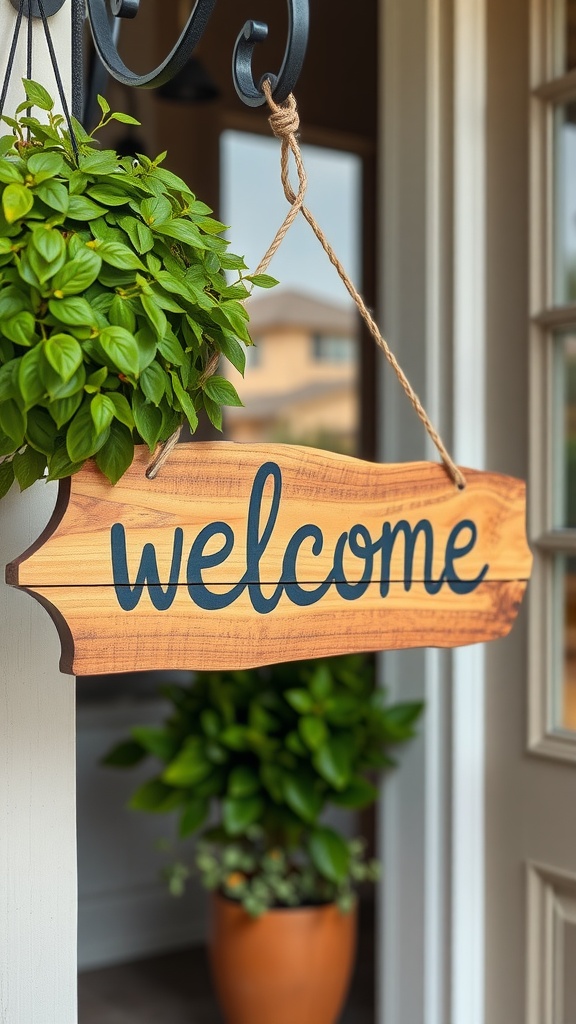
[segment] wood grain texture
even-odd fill
[[[179,445],[155,481],[144,477],[150,455],[139,449],[130,471],[112,488],[92,464],[64,484],[53,520],[41,539],[7,568],[7,581],[29,591],[43,603],[56,621],[63,645],[62,670],[82,674],[170,668],[210,669],[240,667],[353,651],[470,644],[506,635],[513,623],[530,574],[531,558],[525,535],[525,486],[521,480],[466,469],[467,488],[460,492],[440,465],[428,463],[380,465],[303,447],[216,442]],[[157,587],[141,579],[140,594],[132,594],[145,546],[152,544]]]

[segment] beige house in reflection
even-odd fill
[[[330,302],[300,291],[274,289],[249,301],[250,328],[255,344],[248,352],[245,379],[231,367],[227,374],[238,389],[245,407],[226,409],[226,436],[237,441],[284,441],[308,444],[346,452],[354,452],[358,422],[357,374],[358,370],[357,320],[352,306]]]

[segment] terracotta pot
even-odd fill
[[[349,986],[356,949],[357,911],[345,915],[334,905],[268,911],[260,918],[253,920],[237,902],[216,895],[212,901],[210,951],[213,976],[219,1001],[227,1024],[336,1024]]]

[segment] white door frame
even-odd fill
[[[388,339],[459,463],[483,468],[485,452],[485,271],[485,0],[381,0],[381,258],[380,315]],[[381,802],[380,831],[384,876],[380,887],[379,968],[379,1023],[389,1024],[484,1024],[484,652],[479,646],[453,652],[415,651],[383,656],[382,679],[398,699],[424,698],[427,707],[420,737],[400,755],[400,769],[387,779]],[[382,409],[380,457],[391,461],[436,456],[391,372],[383,367],[381,385]]]
[[[75,766],[75,680],[58,672],[60,645],[55,628],[43,608],[28,595],[6,586],[2,567],[0,585],[0,1024],[74,1024],[76,1020],[76,789]],[[0,567],[16,557],[38,538],[52,513],[58,486],[39,482],[21,496],[16,486],[0,503]],[[71,94],[71,4],[69,0],[49,22],[67,90]],[[40,22],[34,24],[34,53],[33,76],[54,93],[54,79]],[[14,109],[24,96],[19,80],[26,72],[26,27],[22,26],[6,113]],[[16,12],[7,0],[0,3],[0,76],[4,75]]]

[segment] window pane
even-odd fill
[[[558,107],[555,113],[555,183],[554,302],[562,305],[576,302],[576,102]]]
[[[555,73],[559,75],[576,68],[576,0],[557,0],[556,8]]]
[[[553,405],[554,429],[553,443],[554,451],[554,528],[576,528],[576,330],[558,332],[555,338],[555,391]]]
[[[555,571],[555,628],[556,634],[554,648],[557,652],[555,670],[554,705],[552,710],[554,727],[576,732],[576,557],[559,556],[556,560]]]
[[[265,291],[257,288],[246,307],[250,315],[249,329],[257,347],[257,355],[249,355],[244,380],[235,370],[226,370],[246,407],[226,409],[225,436],[237,441],[279,441],[305,444],[350,453],[356,451],[359,425],[358,375],[358,323],[354,305],[307,223],[300,216],[290,229],[267,272],[281,281],[278,287]],[[222,137],[222,217],[232,227],[232,251],[244,254],[248,265],[253,272],[289,209],[280,182],[278,141],[235,131],[226,131]],[[354,280],[360,282],[361,160],[354,154],[303,145],[302,150],[308,176],[307,202]]]

